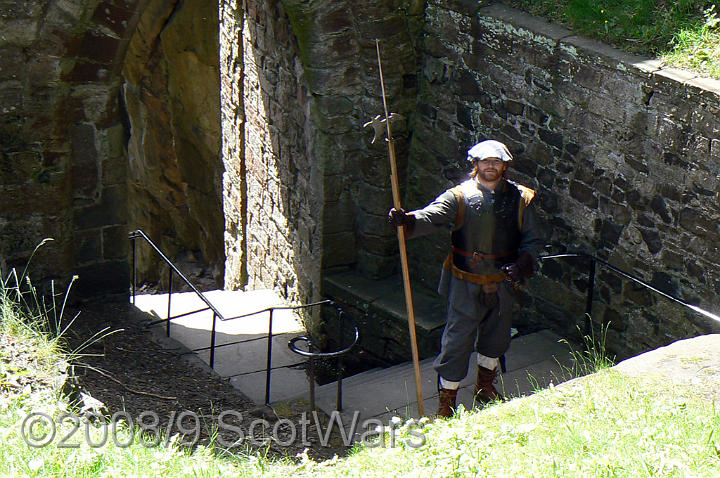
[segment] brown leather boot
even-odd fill
[[[455,411],[456,405],[457,389],[454,390],[441,388],[439,390],[439,405],[438,410],[436,414],[437,417],[447,418],[452,417]]]
[[[500,393],[494,387],[493,383],[497,375],[497,370],[490,370],[482,366],[478,366],[478,370],[477,379],[475,387],[475,396],[477,401],[483,404],[486,404],[493,401],[500,401],[504,399]]]

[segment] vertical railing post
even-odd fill
[[[217,313],[213,312],[213,318],[211,330],[210,356],[210,365],[211,369],[214,369],[215,350],[216,336],[216,331]]]
[[[342,411],[342,383],[344,372],[343,368],[344,366],[341,355],[336,358],[337,373],[338,371],[337,381],[336,409],[338,412]],[[339,311],[339,317],[340,321],[339,328],[339,342],[338,349],[340,350],[344,349],[344,336],[345,324],[343,311]]]
[[[173,281],[173,271],[171,267],[169,268],[168,291],[168,301],[167,314],[166,333],[167,337],[170,337],[171,313],[171,301]]]
[[[308,363],[309,386],[310,402],[310,411],[315,413],[315,381],[314,377],[315,367],[315,359],[314,355],[310,355]],[[308,345],[308,351],[312,354],[314,354],[315,350],[312,340],[308,337],[307,343]]]
[[[135,234],[131,234],[131,253],[132,275],[131,291],[132,293],[132,304],[135,305],[136,285],[136,238]]]
[[[265,395],[265,405],[269,405],[270,401],[271,376],[272,360],[272,343],[273,313],[274,309],[270,307],[269,312],[268,328],[267,341],[266,372]]]
[[[591,257],[590,260],[590,266],[588,284],[588,289],[586,305],[585,318],[585,336],[591,336],[592,332],[591,326],[592,308],[593,299],[594,293],[596,270],[596,263],[595,259]]]

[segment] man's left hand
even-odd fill
[[[526,252],[521,252],[518,257],[518,259],[513,263],[507,264],[501,268],[507,275],[507,279],[517,286],[523,286],[527,280],[533,276],[535,271],[535,262],[532,256]]]

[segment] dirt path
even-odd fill
[[[66,321],[79,313],[67,334],[71,351],[104,329],[112,333],[86,347],[76,362],[75,369],[80,388],[105,405],[110,415],[130,417],[137,423],[157,427],[170,435],[185,431],[181,441],[207,444],[216,431],[216,443],[238,452],[245,452],[248,447],[279,456],[294,457],[305,450],[312,459],[321,460],[344,454],[348,451],[337,430],[326,441],[327,417],[310,413],[308,404],[301,401],[276,405],[272,408],[258,407],[216,374],[188,359],[181,350],[164,347],[154,340],[147,328],[148,316],[126,302],[97,302],[84,304],[65,314]]]

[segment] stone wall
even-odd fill
[[[379,37],[387,56],[388,88],[392,107],[408,116],[414,107],[416,56],[415,45],[422,20],[423,2],[372,1],[368,2],[307,1],[285,1],[245,2],[246,12],[232,2],[222,3],[221,58],[224,136],[227,287],[276,287],[291,300],[308,302],[320,298],[320,278],[325,271],[356,266],[371,276],[395,268],[393,256],[394,233],[384,225],[384,214],[391,201],[388,186],[389,168],[384,147],[368,148],[372,134],[361,125],[383,111],[374,42]],[[401,153],[407,150],[407,141],[399,143]]]
[[[396,237],[384,218],[392,203],[387,152],[382,141],[371,146],[372,133],[361,125],[383,112],[375,46],[380,39],[389,110],[407,118],[395,128],[405,208],[420,207],[466,175],[465,151],[476,141],[490,136],[507,142],[517,157],[511,177],[538,190],[538,206],[549,227],[548,240],[560,247],[589,251],[664,290],[717,313],[720,293],[718,207],[720,159],[718,84],[604,47],[495,3],[486,9],[469,0],[387,0],[339,1],[261,0],[206,2],[198,0],[36,0],[0,3],[0,189],[0,267],[22,266],[42,237],[55,237],[55,242],[38,261],[38,276],[48,278],[80,275],[83,294],[128,291],[128,229],[144,225],[171,254],[203,257],[217,280],[224,272],[225,288],[275,287],[295,303],[321,299],[321,280],[334,272],[351,271],[376,281],[397,273]],[[673,304],[601,269],[593,320],[609,322],[612,347],[627,354],[710,329]],[[581,321],[587,283],[584,263],[548,260],[525,295],[522,323],[550,325],[565,334]],[[414,283],[434,289],[448,238],[411,240],[410,249]]]
[[[0,193],[4,197],[0,204],[0,264],[4,273],[11,267],[23,267],[34,248],[46,236],[56,240],[46,245],[33,262],[33,275],[39,279],[54,279],[65,282],[74,274],[80,275],[75,290],[85,294],[128,291],[127,257],[125,168],[126,156],[118,103],[120,83],[116,61],[124,53],[126,29],[133,27],[133,1],[79,2],[32,0],[23,2],[3,2],[0,6],[0,140]]]
[[[225,257],[223,246],[224,221],[221,198],[223,166],[220,156],[221,146],[218,17],[218,4],[201,0],[154,0],[146,4],[129,45],[122,69],[123,82],[123,101],[127,112],[129,173],[129,227],[142,229],[202,290],[222,287]],[[167,267],[149,246],[137,245],[138,283],[167,281]]]
[[[562,249],[588,251],[664,291],[717,313],[720,309],[720,214],[718,193],[720,178],[720,96],[720,83],[663,67],[658,62],[631,56],[498,4],[477,11],[474,2],[440,1],[430,1],[427,10],[418,108],[412,127],[407,201],[409,207],[420,207],[466,174],[465,151],[478,140],[493,138],[506,142],[516,157],[510,177],[538,190],[537,204],[548,225],[548,242]],[[671,302],[600,267],[592,321],[609,323],[608,341],[612,350],[624,356],[717,327]],[[566,335],[582,321],[587,283],[587,265],[579,261],[547,260],[524,298],[524,323],[548,323]],[[432,286],[439,275],[438,265],[447,252],[447,238],[433,238],[412,243],[411,256],[415,278]]]
[[[321,209],[322,191],[319,168],[308,146],[308,94],[288,18],[279,2],[261,2],[246,2],[247,11],[234,2],[223,2],[221,9],[221,77],[223,138],[225,231],[225,249],[227,257],[225,280],[226,288],[275,288],[293,302],[310,301],[318,293],[311,288],[319,275],[319,213]]]
[[[40,279],[69,280],[72,275],[80,276],[75,289],[82,296],[115,293],[127,294],[130,278],[128,228],[142,228],[172,256],[211,270],[206,274],[222,281],[223,262],[220,141],[217,6],[214,2],[167,0],[34,0],[22,2],[1,2],[0,9],[0,191],[5,199],[0,205],[0,268],[23,267],[34,248],[44,237],[54,237],[34,260],[33,275]],[[140,250],[141,280],[157,279],[157,263],[147,258],[147,250]],[[132,185],[128,196],[128,178]]]

